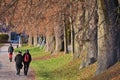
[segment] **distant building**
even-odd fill
[[[28,35],[24,34],[23,33],[19,34],[15,32],[10,32],[9,34],[9,38],[8,42],[15,43],[19,43],[20,38],[22,41],[22,43],[27,43],[28,41]]]
[[[19,41],[19,39],[20,35],[15,32],[9,32],[9,38],[8,42],[14,43],[18,43]]]

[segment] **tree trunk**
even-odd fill
[[[117,33],[117,38],[118,42],[117,40],[118,47],[117,52],[118,61],[120,61],[120,7],[119,5],[118,12],[118,23],[117,28],[118,26]],[[118,0],[119,4],[120,6],[120,0]]]
[[[65,19],[65,14],[62,14],[62,18],[63,26],[64,38],[64,52],[67,53],[68,53],[68,49],[67,38],[67,32]]]
[[[88,3],[88,7],[86,7],[87,16],[85,17],[87,17],[86,20],[86,24],[88,27],[88,33],[86,34],[88,37],[88,41],[89,39],[88,44],[87,56],[86,59],[87,57],[86,62],[86,66],[91,64],[95,62],[97,59],[98,50],[97,49],[97,20],[98,22],[97,18],[98,20],[97,14],[97,10],[96,12],[97,8],[97,4],[96,6],[97,2],[97,0],[93,0],[91,1],[89,0],[85,3]]]
[[[56,43],[55,52],[59,52],[63,50],[63,30],[61,29],[64,29],[60,26],[57,27],[56,25],[55,34],[55,39]]]
[[[92,30],[89,31],[91,31],[90,36],[91,34],[90,38],[90,42],[89,40],[87,47],[88,46],[87,52],[87,56],[86,59],[87,57],[86,62],[86,66],[87,66],[95,62],[96,60],[97,62],[97,56],[98,52],[97,47],[98,49],[97,44],[97,28],[96,28]]]
[[[83,30],[84,24],[85,14],[84,16],[85,12],[84,7],[83,6],[85,5],[80,2],[78,2],[78,10],[75,22],[74,29],[74,50],[73,59],[75,59],[79,58],[80,55],[82,51],[83,47],[83,40],[82,40],[84,35],[83,34]]]
[[[116,24],[116,7],[117,7],[115,3],[116,0],[98,0],[98,14],[99,18],[98,23],[99,21],[98,28],[98,66],[96,74],[102,73],[104,71],[113,65],[117,62],[117,47],[116,40],[117,42],[116,33],[115,31],[116,29],[117,28],[115,22]]]
[[[34,43],[33,41],[34,46],[37,46],[38,42],[37,37],[37,35],[34,35]]]
[[[63,51],[63,33],[64,35],[63,30],[62,17],[61,13],[59,13],[58,18],[58,19],[55,23],[54,21],[55,25],[54,29],[55,35],[55,43],[56,41],[55,48],[55,52],[58,52]]]
[[[41,43],[40,44],[40,48],[46,47],[45,46],[46,42],[46,38],[42,36]]]
[[[64,52],[67,53],[68,53],[68,48],[67,39],[67,35],[66,26],[64,26]]]
[[[22,38],[20,34],[19,39],[19,45],[17,46],[22,47]]]
[[[28,43],[29,46],[33,45],[32,42],[32,35],[29,34]]]
[[[52,53],[54,52],[55,48],[55,37],[52,35],[47,35],[46,38],[46,51]]]
[[[70,4],[70,16],[69,19],[71,31],[71,53],[73,56],[74,52],[74,31],[72,18],[72,5]],[[72,2],[72,0],[70,0],[70,3],[73,3]]]
[[[70,22],[71,34],[71,52],[73,56],[74,53],[74,30],[72,20],[72,18],[70,18]]]
[[[55,40],[54,31],[54,27],[50,26],[52,27],[47,27],[46,30],[46,51],[52,53],[55,51]]]

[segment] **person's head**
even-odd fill
[[[18,54],[22,54],[22,52],[20,51],[18,51]]]
[[[27,48],[26,53],[29,53],[29,50]]]
[[[11,42],[10,45],[11,46],[12,46]]]

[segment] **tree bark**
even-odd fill
[[[47,27],[46,30],[46,49],[44,49],[48,52],[53,53],[55,50],[55,38],[54,33],[54,29],[51,25],[51,27]]]
[[[34,46],[37,46],[38,42],[37,37],[37,35],[34,35],[34,43],[33,41]]]
[[[63,34],[64,34],[63,31],[62,16],[61,13],[59,13],[58,18],[58,19],[55,23],[54,21],[55,25],[54,29],[55,35],[55,44],[56,42],[55,47],[55,52],[58,52],[63,51],[63,37],[64,39]]]
[[[72,20],[71,16],[70,18],[70,22],[71,34],[71,53],[73,56],[74,52],[74,30]]]
[[[60,26],[57,27],[56,25],[55,34],[55,41],[56,43],[55,52],[59,52],[63,50],[63,30],[61,29],[64,29]]]
[[[47,35],[46,38],[46,51],[52,53],[54,52],[55,48],[55,37],[52,35]]]
[[[78,2],[78,10],[75,22],[74,27],[74,50],[73,59],[75,59],[79,58],[80,55],[82,51],[83,47],[83,39],[82,41],[84,34],[83,36],[83,31],[84,23],[85,15],[84,4],[83,4],[80,2]]]
[[[22,36],[20,34],[19,39],[19,45],[17,46],[22,47]]]
[[[63,27],[63,31],[64,35],[63,33],[64,37],[64,53],[68,53],[68,49],[67,38],[67,32],[65,19],[65,14],[62,14],[62,19]]]
[[[86,34],[88,37],[88,41],[89,39],[88,44],[87,56],[86,59],[87,57],[86,62],[86,66],[87,66],[95,62],[97,59],[98,50],[96,49],[98,48],[97,45],[98,47],[97,42],[97,20],[98,22],[97,18],[98,20],[97,13],[97,0],[93,0],[91,1],[89,0],[85,3],[88,3],[88,8],[86,5],[87,19],[86,17],[87,21],[86,19],[86,24],[88,27],[88,33]]]
[[[74,30],[73,25],[72,12],[72,5],[70,4],[70,13],[69,19],[71,32],[71,53],[73,56],[74,52]],[[72,0],[70,0],[70,3],[73,3],[72,2]]]
[[[117,62],[117,47],[116,40],[117,42],[116,34],[115,29],[116,31],[116,16],[117,14],[116,9],[117,7],[115,3],[116,0],[98,0],[97,5],[98,3],[98,15],[99,17],[98,24],[99,22],[98,27],[98,66],[96,74],[100,74],[101,73],[113,65]]]
[[[32,42],[32,36],[33,35],[29,34],[28,43],[29,46],[33,45]]]

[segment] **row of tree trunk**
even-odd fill
[[[67,19],[66,18],[64,12],[60,12],[57,16],[56,20],[53,22],[54,26],[51,33],[49,33],[49,28],[46,29],[46,34],[45,39],[46,37],[46,43],[45,47],[46,51],[48,51],[52,53],[56,53],[62,51],[63,51],[66,53],[68,53],[68,41],[69,41],[67,37],[68,36],[66,24],[68,26],[67,20],[68,20],[71,32],[71,39],[70,37],[71,43],[71,54],[73,55],[73,59],[76,59],[80,57],[82,55],[80,54],[85,54],[83,60],[83,64],[81,65],[81,69],[82,68],[91,64],[97,61],[98,63],[97,71],[96,74],[102,73],[104,71],[113,65],[118,61],[120,60],[120,32],[119,23],[120,13],[118,12],[119,10],[119,4],[118,0],[85,0],[84,3],[79,1],[77,3],[77,9],[76,14],[74,20],[73,19],[74,16],[72,16],[72,7],[70,4],[70,11],[68,19]],[[38,39],[37,41],[38,36],[36,35],[29,34],[29,42],[30,46],[32,44],[36,46],[39,41]],[[34,35],[34,39],[33,37]]]
[[[119,36],[120,38],[119,19],[119,12],[118,14],[119,8],[119,4],[117,0],[95,0],[89,1],[86,0],[88,4],[84,7],[80,7],[85,9],[81,10],[82,14],[83,15],[77,14],[81,16],[78,16],[84,18],[82,22],[82,20],[75,23],[79,23],[77,29],[81,29],[82,30],[78,30],[77,34],[75,34],[75,39],[77,43],[75,43],[77,49],[75,49],[77,52],[77,53],[75,51],[75,56],[79,57],[81,53],[82,51],[87,51],[85,56],[84,57],[83,63],[81,64],[80,68],[82,68],[91,64],[95,62],[96,60],[98,63],[96,75],[97,74],[101,73],[113,65],[118,61],[119,61],[119,51],[120,41]],[[77,51],[81,51],[81,52],[79,52]],[[91,7],[89,6],[92,5]]]

